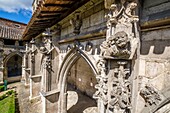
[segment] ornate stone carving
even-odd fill
[[[78,35],[80,33],[80,29],[82,25],[82,20],[80,12],[76,12],[73,19],[70,20],[71,25],[73,25],[74,29],[73,33]]]
[[[122,32],[117,32],[115,35],[115,36],[110,37],[110,38],[102,43],[100,47],[101,51],[101,56],[111,56],[117,58],[128,58],[130,55],[130,46],[128,36],[124,31],[120,31]]]
[[[148,106],[150,106],[154,104],[156,105],[162,100],[160,95],[152,86],[148,85],[147,85],[142,89],[140,91],[140,95],[142,96],[146,103],[145,105]]]
[[[109,104],[108,106],[111,111],[115,112],[120,110],[120,108],[122,112],[125,112],[130,110],[131,106],[131,84],[129,80],[128,80],[130,76],[130,71],[127,67],[127,69],[125,69],[125,64],[126,66],[127,62],[121,61],[122,62],[118,62],[119,66],[119,68],[115,68],[114,75],[115,76],[111,75],[113,76],[111,80],[111,84],[112,88],[110,91],[110,95]]]
[[[94,93],[93,98],[97,99],[100,98],[102,99],[104,104],[106,105],[108,103],[108,99],[107,95],[108,91],[108,87],[107,84],[108,78],[106,74],[106,70],[107,72],[106,67],[106,60],[102,59],[100,59],[97,64],[98,69],[100,73],[101,74],[96,77],[98,84],[95,85],[95,87],[97,90],[95,94]]]
[[[101,113],[128,113],[132,112],[133,108],[131,111],[132,105],[132,87],[133,81],[131,79],[135,77],[131,71],[131,63],[135,55],[137,48],[137,47],[139,40],[139,33],[137,29],[137,26],[138,16],[135,15],[135,11],[134,10],[136,7],[138,5],[130,0],[105,0],[105,7],[110,10],[110,11],[106,17],[107,19],[107,26],[106,39],[100,46],[100,52],[101,60],[100,58],[97,64],[99,72],[100,72],[98,76],[96,76],[98,84],[96,86],[97,91],[96,91],[95,95],[100,101],[99,105],[101,105]]]
[[[51,59],[49,55],[46,57],[46,58],[44,66],[46,66],[43,68],[50,69],[52,68],[51,63]]]
[[[127,59],[132,58],[136,49],[136,46],[138,42],[139,41],[135,41],[138,40],[136,36],[137,36],[138,32],[136,32],[137,30],[137,28],[132,26],[136,26],[135,25],[138,20],[138,16],[135,15],[134,10],[137,6],[138,5],[134,2],[128,2],[125,0],[121,0],[119,4],[111,4],[109,9],[110,11],[107,16],[106,14],[107,20],[107,28],[106,41],[103,42],[100,47],[101,49],[101,55],[105,57],[111,57],[116,59],[119,58]],[[111,0],[109,3],[110,4]]]

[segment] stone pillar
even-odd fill
[[[137,75],[134,75],[135,64],[131,64],[138,58],[135,56],[138,56],[136,51],[138,50],[139,38],[139,33],[137,27],[138,16],[135,15],[135,9],[137,6],[136,2],[123,0],[117,2],[115,5],[114,1],[106,0],[105,0],[107,7],[106,7],[109,11],[108,15],[106,16],[107,18],[107,26],[106,41],[103,42],[100,46],[101,51],[100,54],[101,60],[100,58],[97,64],[100,74],[96,77],[98,82],[99,83],[95,86],[97,90],[94,96],[98,101],[99,109],[100,113],[133,113],[134,110],[131,108],[136,107],[136,106],[132,103],[134,98],[133,97],[136,91],[137,91],[136,86],[133,86],[135,81],[136,84],[136,79]]]
[[[35,50],[35,39],[33,39],[30,41],[31,47],[31,53],[30,64],[31,62],[30,67],[30,77],[29,75],[30,81],[30,97],[28,98],[32,99],[33,97],[33,84],[32,77],[35,73],[35,52],[34,54]]]
[[[27,44],[26,42],[25,47],[26,48],[24,54],[22,61],[22,79],[21,80],[25,82],[25,86],[27,84],[27,80],[25,79],[27,79],[26,74],[27,72],[26,71],[27,65],[26,65],[28,61],[27,60],[28,45],[28,42]]]

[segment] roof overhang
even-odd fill
[[[30,40],[30,39],[35,37],[41,33],[47,28],[51,27],[55,24],[57,23],[64,18],[73,12],[78,8],[80,7],[89,1],[91,0],[41,0],[37,5],[37,7],[33,14],[31,19],[28,24],[25,31],[24,30],[23,37],[22,35],[23,40]]]

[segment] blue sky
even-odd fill
[[[0,17],[5,18],[16,21],[20,22],[25,23],[27,24],[29,21],[31,17],[32,13],[32,1],[34,0],[0,0]]]

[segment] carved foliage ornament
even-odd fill
[[[125,66],[127,63],[128,62],[120,61],[122,62],[118,62],[119,66],[118,68],[115,68],[114,75],[112,75],[111,83],[112,89],[110,91],[109,105],[108,106],[110,110],[115,112],[120,109],[125,112],[131,109],[131,84],[129,80],[128,80],[130,76],[130,72],[129,68],[125,68]]]
[[[95,87],[97,90],[93,96],[93,98],[97,99],[101,98],[106,106],[108,103],[108,99],[107,95],[108,91],[108,85],[107,87],[108,78],[106,74],[106,70],[107,72],[106,67],[106,60],[102,59],[100,59],[97,64],[98,69],[100,73],[101,74],[96,77],[98,84],[95,85]]]

